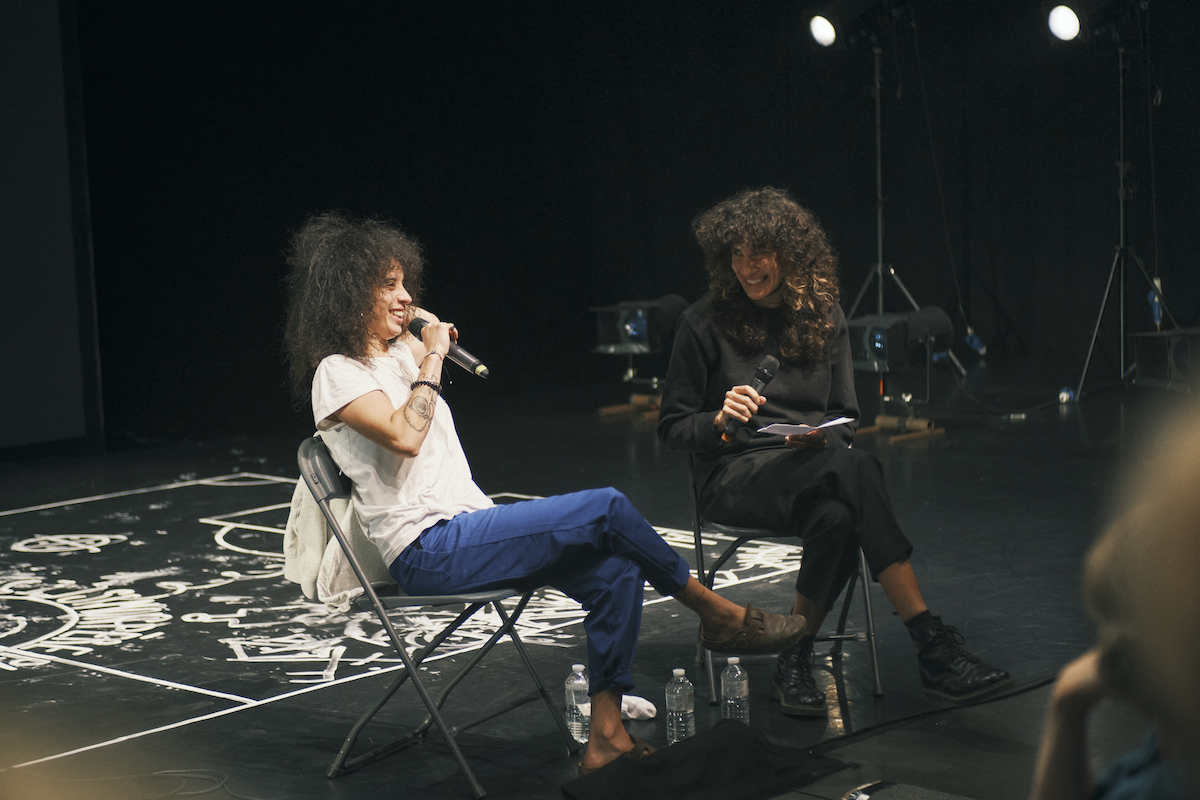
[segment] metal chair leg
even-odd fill
[[[558,709],[526,649],[524,644],[515,631],[515,618],[512,623],[497,601],[496,609],[510,635],[510,639],[532,678],[537,688],[537,692],[545,703],[557,726],[567,742],[569,751],[575,753],[582,749],[582,745],[574,739],[569,730],[563,715]],[[526,595],[516,613],[523,609],[529,595]]]
[[[857,639],[861,637],[854,634],[846,635],[846,628],[856,582],[860,578],[860,573],[856,571],[849,578],[845,590],[845,595],[834,634],[816,637],[820,641],[832,641],[828,655],[835,658],[840,656],[842,652],[842,644],[845,639]]]
[[[873,694],[878,697],[884,694],[881,681],[872,603],[870,593],[870,574],[864,553],[859,549],[859,569],[851,575],[845,589],[845,595],[835,633],[817,637],[818,641],[832,641],[828,655],[836,658],[842,654],[842,643],[848,639],[867,642],[869,648],[873,678]],[[865,632],[846,634],[846,627],[856,581],[861,583],[865,621]],[[752,539],[743,537],[730,545],[701,580],[704,585],[711,589],[715,581],[716,572],[734,553],[741,546]],[[710,705],[717,705],[719,701],[716,682],[715,668],[711,652],[702,648],[710,696]]]
[[[708,571],[707,574],[702,573],[699,579],[703,585],[711,590],[715,582],[716,573],[736,552],[741,546],[751,540],[748,536],[736,540],[729,545]],[[719,701],[716,684],[715,668],[711,651],[704,648],[701,643],[700,648],[703,652],[710,695],[709,706],[716,706]],[[702,562],[702,555],[698,555],[698,561]]]
[[[865,615],[865,624],[874,680],[873,692],[876,697],[884,695],[881,681],[872,603],[870,593],[870,573],[864,554],[860,549],[860,570],[863,577],[862,582],[862,590]]]

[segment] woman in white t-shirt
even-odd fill
[[[621,694],[633,687],[631,668],[639,631],[644,581],[700,615],[704,645],[717,653],[776,653],[803,635],[804,617],[769,614],[749,606],[740,607],[700,585],[680,558],[620,493],[610,488],[496,507],[474,483],[449,410],[440,398],[443,364],[451,342],[457,339],[456,327],[417,307],[423,263],[420,246],[391,223],[326,214],[312,217],[293,237],[290,263],[287,343],[293,387],[299,397],[311,393],[315,422],[338,465],[354,484],[352,500],[356,515],[402,589],[414,594],[448,594],[501,586],[551,586],[578,600],[589,613],[585,620],[592,699],[591,735],[579,771],[583,775],[622,755],[636,759],[654,749],[625,732],[620,719]],[[417,338],[407,328],[418,316],[428,321]]]

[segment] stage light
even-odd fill
[[[834,26],[825,16],[815,15],[811,19],[809,25],[810,32],[814,40],[819,44],[825,47],[833,46],[837,39],[837,34]]]
[[[851,354],[855,370],[873,372],[905,371],[918,363],[931,361],[934,354],[947,351],[950,347],[953,336],[953,324],[948,315],[939,307],[927,307],[902,313],[866,315],[848,320]],[[920,356],[915,355],[918,350],[923,350]]]
[[[1046,24],[1048,38],[1052,46],[1076,46],[1081,42],[1093,42],[1093,32],[1092,19],[1098,8],[1104,8],[1109,4],[1108,0],[1098,0],[1091,2],[1084,0],[1042,0],[1041,5],[1042,16]]]
[[[1120,51],[1130,53],[1140,50],[1144,45],[1142,22],[1149,5],[1149,0],[1043,0],[1040,7],[1047,25],[1049,42],[1055,46],[1065,45],[1073,47],[1081,43],[1091,43],[1098,52],[1114,53]]]
[[[646,378],[638,377],[634,356],[654,354],[670,349],[669,344],[679,317],[690,302],[678,295],[664,295],[656,300],[626,301],[590,309],[596,314],[598,343],[593,349],[593,353],[623,355],[628,359],[623,381],[658,388],[659,377]]]
[[[923,310],[908,290],[894,268],[884,261],[884,214],[882,124],[883,67],[884,41],[895,43],[897,21],[911,12],[907,0],[831,0],[805,11],[803,17],[818,51],[859,48],[872,51],[874,64],[874,83],[872,95],[875,121],[876,261],[846,314],[851,325],[861,324],[855,314],[869,287],[875,285],[876,315],[870,319],[884,321],[862,335],[859,350],[851,353],[855,370],[882,372],[908,366],[904,347],[896,344],[897,339],[907,336],[909,317],[919,322],[935,312],[945,317],[944,312]],[[899,318],[899,328],[889,336],[889,330],[897,324],[897,318],[884,316],[884,291],[886,278],[890,278],[905,296],[914,311]],[[946,342],[933,346],[934,336],[925,325],[927,364],[931,364],[933,351],[945,352],[948,360],[965,377],[966,371]],[[952,335],[953,327],[947,317],[940,335]],[[915,50],[916,23],[910,20]],[[927,373],[926,399],[929,390]]]
[[[871,38],[877,21],[875,17],[884,11],[889,0],[834,0],[808,9],[803,14],[815,49],[841,49],[858,41]]]
[[[1106,55],[1116,54],[1117,88],[1117,138],[1119,148],[1117,161],[1118,235],[1105,289],[1080,378],[1074,393],[1076,401],[1082,399],[1084,386],[1110,296],[1116,286],[1120,350],[1119,373],[1122,381],[1138,367],[1137,362],[1127,367],[1127,358],[1130,341],[1126,318],[1127,260],[1132,259],[1150,286],[1152,302],[1159,305],[1174,327],[1178,325],[1161,292],[1127,237],[1127,199],[1130,193],[1126,181],[1131,165],[1126,159],[1126,72],[1128,59],[1133,58],[1143,76],[1150,72],[1146,54],[1150,0],[1062,0],[1051,7],[1053,0],[1046,0],[1041,6],[1054,37],[1049,39],[1052,45],[1073,39],[1092,42],[1097,52]],[[1078,18],[1078,35],[1069,38],[1063,34],[1071,30],[1055,29],[1065,16],[1061,9],[1068,5]],[[1152,144],[1149,158],[1153,159]]]
[[[1048,25],[1051,32],[1055,37],[1063,41],[1069,41],[1078,37],[1081,29],[1079,17],[1075,10],[1065,5],[1058,5],[1051,9],[1048,15]]]

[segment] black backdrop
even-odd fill
[[[799,4],[779,0],[657,1],[620,3],[84,3],[78,8],[106,419],[110,435],[194,435],[207,430],[247,431],[275,419],[296,424],[279,347],[287,234],[312,212],[330,208],[394,218],[426,244],[430,263],[427,305],[463,329],[464,342],[491,364],[490,392],[617,379],[623,363],[589,353],[596,336],[590,306],[675,293],[698,298],[704,285],[688,222],[699,209],[744,187],[771,184],[789,188],[822,217],[840,251],[846,305],[861,285],[875,254],[873,70],[871,51],[813,52],[800,28]],[[1117,63],[1088,47],[1051,47],[1036,0],[912,0],[911,12],[886,33],[883,106],[885,253],[920,302],[957,312],[956,276],[966,315],[990,347],[989,357],[1061,362],[1064,385],[1077,380],[1117,239]],[[1126,75],[1127,159],[1132,163],[1129,238],[1163,283],[1180,324],[1195,324],[1200,307],[1197,135],[1200,13],[1192,0],[1157,1],[1151,7],[1151,84],[1162,99],[1148,117],[1146,70],[1139,55]],[[1145,281],[1129,279],[1131,327],[1149,327]],[[1116,336],[1109,324],[1096,380],[1113,380]],[[1156,168],[1151,192],[1151,129]]]

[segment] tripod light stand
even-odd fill
[[[824,48],[865,40],[870,42],[874,59],[874,78],[873,91],[875,130],[876,192],[876,259],[847,313],[847,317],[852,319],[871,284],[875,284],[876,315],[884,314],[884,294],[885,272],[899,289],[915,311],[921,311],[920,306],[904,284],[894,268],[884,263],[884,200],[882,184],[883,167],[882,150],[882,69],[883,50],[874,31],[860,28],[848,35],[852,24],[858,23],[873,7],[881,17],[889,4],[888,0],[849,0],[809,14],[809,29],[814,41]],[[948,357],[960,374],[965,376],[965,369],[952,350],[947,350]]]
[[[1080,399],[1115,278],[1118,283],[1119,370],[1121,381],[1127,379],[1137,365],[1126,363],[1127,347],[1126,291],[1127,259],[1132,257],[1172,325],[1178,327],[1157,282],[1151,278],[1143,262],[1127,239],[1127,177],[1130,165],[1125,158],[1125,78],[1127,53],[1142,48],[1143,12],[1148,4],[1137,5],[1127,0],[1106,4],[1102,9],[1107,18],[1100,24],[1089,24],[1083,9],[1076,3],[1068,2],[1055,5],[1047,14],[1048,25],[1055,38],[1065,41],[1094,38],[1112,42],[1116,46],[1118,71],[1118,126],[1119,156],[1117,164],[1118,178],[1118,240],[1114,247],[1113,258],[1082,371],[1074,395]]]
[[[882,72],[882,48],[876,43],[872,46],[874,57],[874,85],[873,90],[875,121],[876,191],[876,221],[877,225],[876,250],[876,259],[848,312],[847,316],[852,318],[868,289],[874,280],[876,287],[876,314],[883,314],[884,284],[883,235],[884,227],[884,199],[882,189],[882,135],[881,116]],[[920,307],[893,268],[889,265],[886,271],[915,310],[919,311]]]

